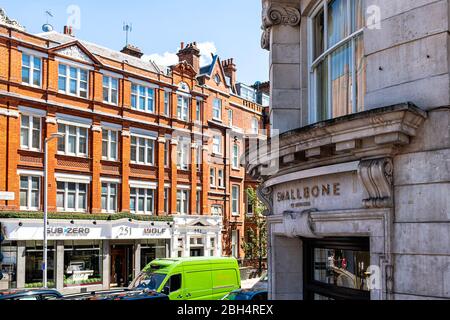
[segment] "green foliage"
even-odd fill
[[[53,220],[53,219],[66,220],[86,220],[109,221],[114,221],[122,219],[132,219],[138,221],[149,221],[156,222],[160,221],[165,222],[169,222],[173,221],[173,218],[169,216],[158,217],[158,216],[141,215],[137,215],[128,213],[106,214],[97,214],[67,213],[48,213],[48,219]],[[5,219],[43,219],[43,212],[0,212],[0,218]]]
[[[261,275],[262,271],[262,262],[267,256],[267,226],[266,217],[262,214],[265,210],[265,206],[258,198],[256,192],[253,188],[248,188],[246,191],[248,196],[248,200],[253,207],[253,216],[247,218],[247,222],[249,226],[246,231],[246,235],[242,245],[242,247],[248,260],[258,260],[258,270]]]

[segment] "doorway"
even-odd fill
[[[127,287],[132,280],[133,274],[133,246],[119,245],[112,245],[111,250],[111,271],[110,278],[111,280],[110,287],[114,288],[121,287]]]
[[[203,257],[204,255],[204,249],[202,248],[198,248],[194,249],[190,249],[190,256],[193,257]]]

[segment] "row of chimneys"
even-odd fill
[[[185,46],[185,42],[181,42],[180,49],[177,55],[179,58],[179,62],[185,61],[192,66],[196,73],[199,74],[200,68],[200,51],[197,46],[197,42],[189,43]],[[230,81],[233,88],[236,83],[236,75],[237,69],[234,63],[234,59],[226,59],[228,60],[222,61],[222,65],[225,75],[230,78]],[[143,53],[138,47],[131,45],[127,45],[120,51],[123,53],[140,59],[143,55]],[[73,26],[64,26],[64,34],[69,36],[74,37]]]

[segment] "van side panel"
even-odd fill
[[[210,264],[202,264],[200,265],[191,266],[189,265],[184,265],[184,276],[185,300],[210,300],[212,297],[212,283],[211,268]]]
[[[240,288],[240,274],[239,269],[237,264],[233,263],[222,263],[220,264],[213,264],[212,268],[213,290],[213,300],[218,300],[222,298],[229,293]]]

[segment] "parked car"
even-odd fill
[[[103,291],[93,292],[86,294],[81,294],[67,295],[62,298],[62,300],[77,300],[94,301],[117,300],[126,300],[130,301],[133,300],[169,300],[168,296],[155,291],[143,290],[133,290],[125,289],[123,290]]]
[[[254,283],[253,287],[250,289],[258,291],[268,291],[268,275],[266,271],[261,277],[259,281],[255,284]]]
[[[154,290],[160,293],[166,294],[172,300],[218,300],[229,293],[240,288],[240,273],[238,263],[235,258],[180,258],[176,259],[158,259],[151,262],[130,285],[130,289],[139,290]]]
[[[51,300],[63,298],[62,294],[55,290],[49,290],[43,289],[41,290],[12,290],[8,291],[0,292],[0,300],[5,301],[36,301]]]
[[[269,291],[265,290],[241,289],[243,290],[236,290],[228,294],[220,300],[239,301],[267,301],[268,299],[268,292]]]

